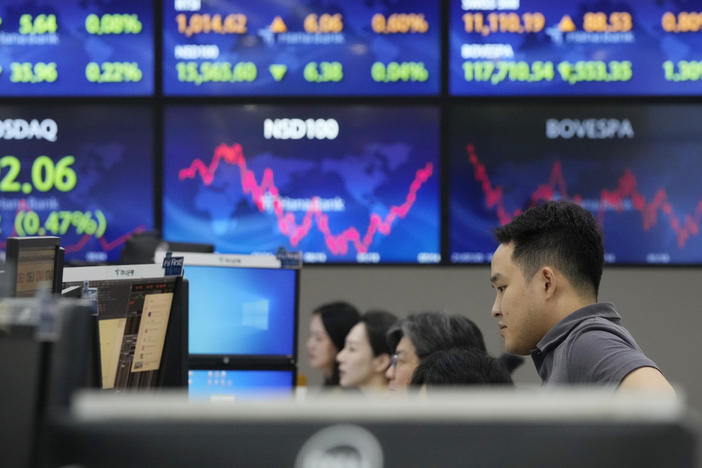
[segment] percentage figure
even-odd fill
[[[106,34],[137,34],[141,33],[143,26],[141,22],[136,14],[105,14],[101,16],[95,14],[91,14],[86,17],[85,24],[86,31],[91,34],[101,35]]]
[[[100,64],[91,61],[86,67],[85,74],[87,80],[94,83],[109,83],[132,82],[137,82],[141,81],[143,74],[139,67],[137,62],[104,62]]]
[[[422,34],[427,32],[429,28],[428,22],[423,14],[407,13],[394,13],[387,17],[380,13],[376,13],[371,20],[371,27],[374,32],[380,34],[398,34],[417,33]]]
[[[677,15],[671,12],[667,12],[662,15],[661,24],[664,31],[674,33],[683,33],[690,32],[695,33],[702,30],[702,12],[680,12]]]
[[[702,79],[702,61],[687,61],[683,60],[676,62],[668,60],[663,63],[662,66],[664,71],[665,79],[668,81],[680,82],[681,81],[698,81]]]
[[[380,62],[375,62],[371,68],[371,76],[374,81],[387,83],[400,81],[405,82],[426,82],[429,74],[423,62],[390,62],[387,64]]]

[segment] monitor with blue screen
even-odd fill
[[[294,370],[213,370],[188,370],[188,391],[190,400],[231,401],[270,398],[283,398],[292,396],[294,380]]]
[[[186,261],[183,274],[189,281],[189,317],[188,324],[189,354],[199,356],[272,356],[290,358],[295,356],[296,313],[297,307],[297,280],[298,270],[273,268],[191,265]]]

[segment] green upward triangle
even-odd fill
[[[269,71],[276,81],[280,81],[284,76],[285,75],[287,70],[287,66],[282,64],[273,64],[269,66]]]

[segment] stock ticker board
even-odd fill
[[[438,263],[440,259],[439,135],[437,110],[433,108],[358,106],[291,107],[287,106],[191,106],[170,106],[166,109],[165,124],[166,141],[163,197],[164,237],[174,241],[209,242],[222,253],[275,253],[278,247],[302,251],[304,261],[310,263],[342,262],[347,263]]]
[[[164,27],[163,87],[165,95],[437,95],[440,89],[440,1],[409,0],[400,2],[388,0],[334,2],[322,0],[300,2],[295,0],[259,0],[254,2],[201,0],[178,0],[163,3]]]
[[[492,232],[534,204],[547,200],[567,200],[575,202],[591,211],[602,227],[605,239],[605,260],[610,263],[629,264],[699,264],[702,260],[702,238],[698,235],[702,218],[702,190],[698,179],[702,169],[702,148],[699,143],[699,120],[702,110],[699,104],[613,104],[581,105],[537,104],[527,107],[509,103],[497,104],[493,103],[454,108],[451,115],[450,178],[450,256],[453,263],[487,263],[497,245]]]
[[[135,0],[103,0],[99,2],[77,0],[45,1],[8,1],[0,3],[0,96],[96,96],[151,95],[154,89],[153,5],[151,1]]]
[[[56,0],[39,3],[34,1],[5,2],[0,7],[0,96],[92,96],[151,95],[154,91],[154,65],[157,60],[163,67],[163,93],[175,96],[316,96],[350,96],[437,95],[441,89],[442,1],[403,0],[373,0],[354,2],[267,0],[248,2],[229,0],[100,1]],[[554,2],[543,0],[449,0],[448,5],[448,92],[455,96],[564,95],[699,95],[702,91],[702,4],[699,0],[576,1]],[[162,17],[163,57],[154,56],[154,7]]]
[[[127,108],[93,105],[56,106],[44,104],[40,106],[0,105],[0,232],[0,249],[5,249],[5,239],[10,236],[32,236],[36,235],[59,236],[68,260],[98,262],[118,260],[124,240],[133,233],[153,228],[153,148],[152,111],[148,106],[131,106]]]
[[[452,95],[480,96],[539,95],[699,95],[702,91],[702,5],[699,0],[672,0],[578,1],[556,2],[544,0],[450,0],[450,65],[449,88]]]

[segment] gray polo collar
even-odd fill
[[[601,317],[616,323],[620,321],[621,317],[616,311],[612,303],[595,303],[576,310],[564,318],[548,331],[541,340],[537,343],[536,347],[540,355],[561,343],[574,327],[586,319],[594,317]]]

